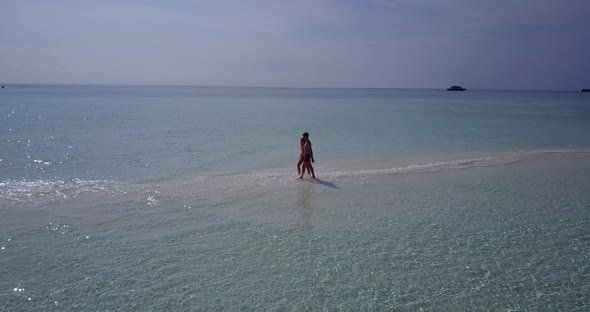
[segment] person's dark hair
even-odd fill
[[[303,134],[304,137],[308,137],[309,135],[310,134],[306,132],[304,133]]]

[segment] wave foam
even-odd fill
[[[48,181],[44,180],[30,181],[19,181],[9,180],[0,182],[0,201],[5,205],[19,203],[26,203],[33,204],[44,203],[72,198],[75,198],[81,194],[91,192],[95,193],[104,191],[113,188],[115,182],[103,180],[89,180],[74,179],[65,181],[64,180]]]
[[[159,203],[154,197],[150,197],[152,193],[162,194],[179,199],[197,198],[216,198],[229,197],[238,200],[245,197],[259,195],[271,190],[278,191],[292,188],[297,179],[296,173],[292,171],[274,171],[272,172],[257,172],[211,176],[183,177],[171,179],[163,179],[136,184],[128,184],[102,180],[83,180],[79,179],[48,181],[43,180],[31,181],[0,181],[0,207],[7,207],[21,203],[31,205],[73,199],[83,199],[88,201],[125,194],[142,198],[146,195],[148,204],[153,205]],[[523,151],[479,157],[465,158],[435,162],[421,163],[377,169],[343,170],[322,170],[317,173],[319,179],[315,180],[320,187],[339,188],[340,183],[352,180],[364,182],[375,177],[392,174],[399,174],[430,173],[442,171],[494,166],[511,164],[529,158],[555,154],[590,154],[590,150],[549,150],[545,151]],[[95,194],[95,196],[81,196],[90,194]]]
[[[508,154],[504,155],[488,156],[472,158],[467,158],[445,161],[425,163],[426,164],[412,164],[403,166],[381,169],[376,169],[349,171],[337,171],[329,172],[328,175],[332,178],[341,178],[366,177],[391,174],[420,173],[432,173],[444,170],[461,169],[466,169],[476,167],[484,167],[510,164],[521,160],[523,157],[517,154]]]

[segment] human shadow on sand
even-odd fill
[[[306,179],[305,181],[313,183],[316,183],[321,185],[326,186],[333,189],[340,189],[335,183],[323,180],[321,180],[316,178],[314,179],[308,180]]]

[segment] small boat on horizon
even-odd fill
[[[465,91],[466,89],[460,86],[452,86],[446,89],[448,91]]]
[[[590,89],[581,89],[580,92],[590,92]]]

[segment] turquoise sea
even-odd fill
[[[149,86],[9,85],[0,91],[0,311],[320,311],[590,311],[590,94],[565,92],[468,90],[464,92],[406,89],[325,89]],[[314,149],[317,180],[296,178],[301,133],[309,132]]]

